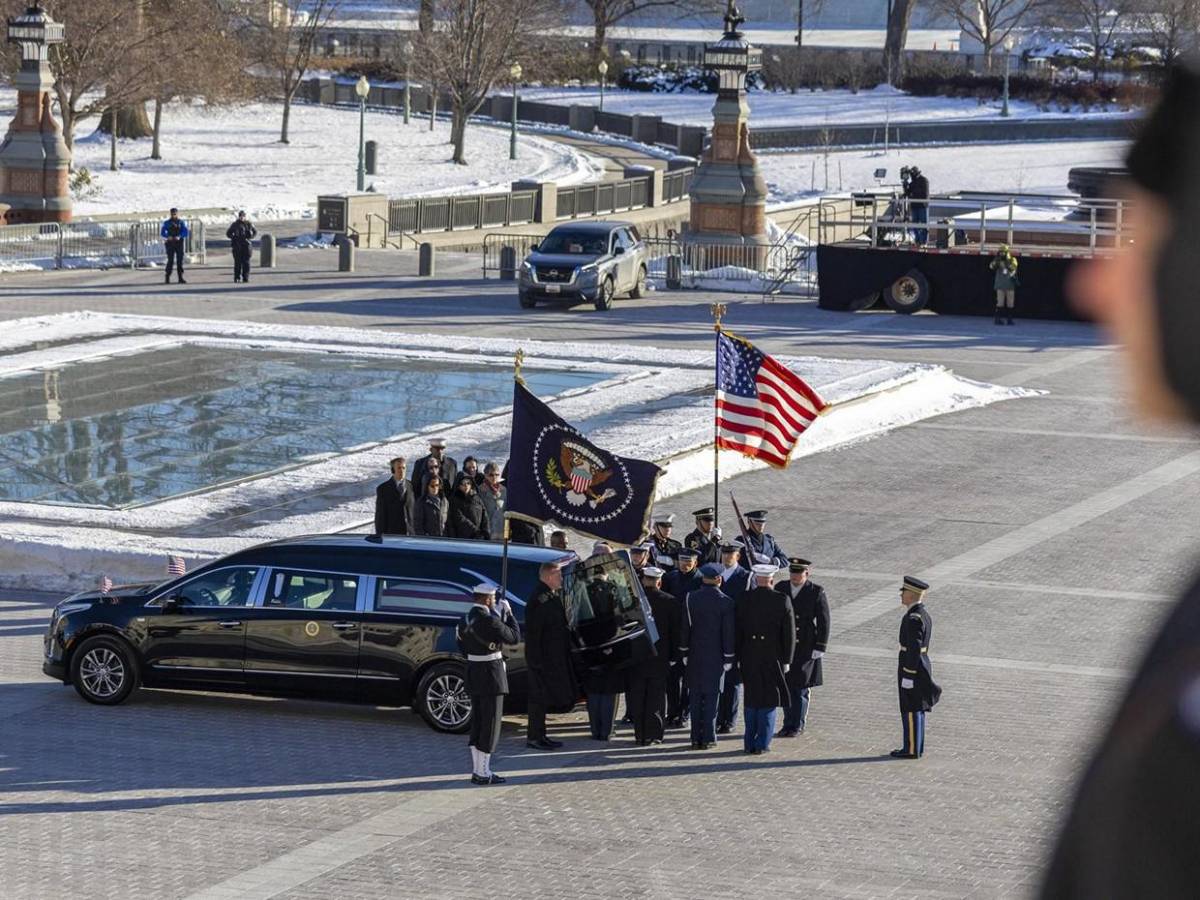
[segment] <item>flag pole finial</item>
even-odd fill
[[[722,330],[721,322],[722,318],[727,312],[727,304],[717,302],[710,305],[710,311],[714,319],[714,331],[719,332]]]
[[[521,372],[525,356],[523,349],[517,348],[514,359],[514,376],[515,380],[518,384],[525,385]]]

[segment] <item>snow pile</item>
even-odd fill
[[[315,234],[305,234],[278,242],[280,246],[296,249],[328,249],[334,245],[336,235],[324,232]]]
[[[0,375],[122,352],[133,362],[136,351],[183,342],[215,342],[225,346],[397,357],[508,367],[518,345],[527,352],[526,366],[573,367],[603,372],[604,381],[550,399],[555,410],[602,446],[621,454],[656,460],[667,465],[658,496],[663,499],[709,482],[712,471],[712,352],[613,344],[589,344],[392,333],[385,347],[371,330],[83,313],[9,322],[0,337],[0,350],[9,350]],[[175,553],[193,561],[211,558],[260,541],[301,533],[353,530],[369,523],[374,505],[370,489],[384,461],[394,455],[421,456],[431,433],[444,434],[457,457],[504,458],[512,418],[505,408],[317,459],[306,465],[236,485],[122,511],[0,502],[0,586],[66,590],[88,584],[102,571],[117,581],[161,577],[164,556]],[[940,366],[867,360],[779,357],[835,406],[803,436],[797,457],[860,440],[927,417],[1035,393],[965,380]],[[219,538],[189,533],[240,512],[277,504],[280,495],[319,496],[363,484],[361,499],[332,501]],[[720,455],[724,478],[758,466],[733,453]],[[55,345],[37,350],[33,342]]]

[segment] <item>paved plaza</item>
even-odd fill
[[[833,634],[806,735],[775,742],[769,756],[743,756],[739,734],[697,753],[679,730],[661,747],[637,748],[626,726],[607,745],[591,741],[582,713],[553,718],[552,733],[566,745],[552,754],[525,750],[522,718],[508,718],[494,768],[511,779],[504,786],[469,786],[466,738],[434,734],[412,711],[233,696],[144,691],[119,708],[95,707],[40,674],[41,636],[54,595],[0,594],[0,896],[7,898],[657,898],[937,898],[1029,896],[1092,739],[1108,719],[1144,644],[1193,564],[1193,511],[1200,500],[1200,445],[1190,434],[1144,431],[1126,413],[1119,356],[1097,331],[1082,324],[1025,322],[997,329],[990,319],[827,313],[810,301],[663,291],[599,314],[590,307],[520,311],[511,285],[479,281],[479,256],[442,256],[435,280],[416,279],[415,253],[363,252],[356,275],[339,274],[330,251],[283,251],[280,268],[235,286],[224,260],[190,271],[188,286],[163,286],[160,272],[92,271],[6,276],[0,284],[0,321],[81,310],[368,328],[386,343],[390,331],[703,348],[713,341],[708,303],[729,302],[727,326],[774,353],[939,363],[970,379],[1045,390],[1046,394],[938,417],[800,461],[784,472],[758,471],[725,481],[743,509],[770,508],[769,528],[787,552],[808,557],[832,604]],[[889,759],[900,738],[895,682],[899,578],[906,573],[931,581],[932,659],[944,698],[930,718],[924,760]],[[709,487],[667,500],[663,508],[683,515],[712,501]]]

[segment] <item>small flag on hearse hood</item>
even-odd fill
[[[514,385],[513,423],[507,479],[508,497],[506,515],[538,523],[552,521],[590,537],[623,545],[635,544],[646,534],[658,478],[663,470],[651,462],[618,456],[594,445],[519,382]]]
[[[168,557],[167,566],[167,575],[173,577],[178,577],[186,574],[186,570],[185,563],[182,557],[173,555]]]

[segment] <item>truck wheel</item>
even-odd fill
[[[917,269],[913,269],[899,278],[883,292],[885,302],[889,308],[898,313],[910,314],[920,311],[927,305],[931,294],[929,283],[925,276]]]
[[[877,291],[851,301],[846,308],[850,311],[858,312],[870,309],[877,305],[881,300],[881,293]]]
[[[470,698],[466,691],[464,670],[461,664],[445,662],[431,667],[420,680],[416,693],[415,704],[423,718],[435,731],[460,734],[469,731],[472,711]]]

